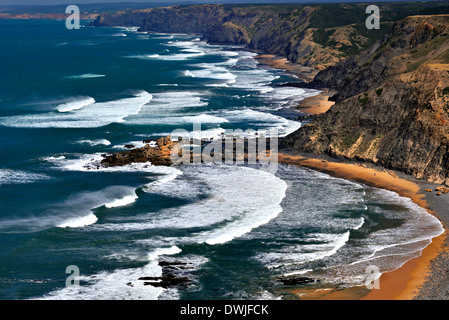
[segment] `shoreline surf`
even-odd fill
[[[409,260],[400,267],[390,272],[383,273],[379,279],[380,289],[369,290],[365,288],[357,287],[342,289],[329,288],[325,290],[303,289],[291,290],[302,299],[325,300],[337,300],[346,299],[357,300],[361,299],[374,300],[411,300],[419,293],[419,288],[423,285],[430,270],[430,263],[444,250],[444,242],[447,236],[446,226],[438,219],[445,230],[442,234],[433,238],[430,244],[424,248],[419,256]],[[355,163],[330,161],[297,154],[279,153],[279,163],[297,165],[328,174],[332,176],[362,183],[371,186],[395,192],[402,196],[409,198],[415,203],[426,210],[431,215],[438,217],[434,208],[425,200],[424,187],[420,186],[418,180],[401,174],[401,177],[391,171],[382,171],[378,168],[371,167]]]
[[[378,290],[369,290],[365,288],[354,287],[349,289],[337,290],[331,288],[327,290],[314,290],[300,289],[292,291],[302,299],[323,299],[327,300],[356,299],[379,300],[409,300],[418,295],[432,268],[432,262],[445,250],[445,241],[447,237],[447,227],[442,218],[441,214],[434,205],[425,199],[426,193],[424,185],[430,185],[425,181],[419,181],[415,178],[404,175],[400,178],[394,173],[368,167],[355,162],[340,164],[334,159],[314,159],[314,155],[296,156],[279,153],[279,163],[297,165],[328,174],[332,176],[363,183],[367,185],[395,192],[410,199],[436,218],[442,224],[444,231],[440,236],[434,237],[429,245],[424,248],[419,256],[409,260],[394,271],[383,273],[379,279],[383,286]],[[319,71],[295,64],[282,57],[261,54],[256,57],[261,63],[273,68],[282,69],[298,77],[301,81],[310,82]],[[328,100],[335,92],[328,90],[322,90],[318,95],[304,98],[295,108],[310,116],[326,112],[335,103]]]

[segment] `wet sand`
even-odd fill
[[[302,100],[296,108],[302,112],[308,115],[316,115],[321,113],[325,113],[329,108],[333,106],[335,102],[328,100],[336,93],[333,91],[323,90],[321,93],[315,96],[304,98],[306,99]]]
[[[291,291],[302,299],[317,300],[399,300],[422,299],[449,299],[449,274],[446,269],[449,264],[449,241],[447,235],[449,220],[449,194],[437,196],[434,190],[438,185],[417,179],[400,173],[374,166],[350,162],[340,162],[323,155],[303,155],[289,152],[279,154],[279,163],[298,165],[329,174],[333,176],[363,183],[367,185],[392,191],[409,198],[435,216],[442,222],[445,232],[438,237],[432,239],[431,243],[422,251],[421,255],[406,262],[403,266],[396,270],[382,274],[379,289],[367,289],[365,286],[345,289],[328,288],[324,289],[298,289]],[[290,62],[285,58],[272,55],[260,55],[256,57],[260,62],[273,68],[282,69],[299,78],[298,82],[311,82],[319,70],[314,69]],[[308,115],[315,115],[326,112],[335,103],[328,100],[335,92],[328,90],[323,90],[319,95],[303,99],[296,108]],[[431,188],[433,192],[425,192]]]
[[[359,287],[347,289],[299,289],[291,291],[302,299],[321,300],[357,300],[361,299],[374,300],[409,300],[415,298],[419,293],[421,287],[426,281],[431,269],[431,262],[441,254],[445,248],[446,232],[433,239],[431,243],[422,251],[421,255],[408,261],[400,269],[382,274],[380,281],[380,288],[370,290],[365,287]],[[439,196],[435,194],[427,194],[425,189],[430,187],[428,183],[392,171],[361,164],[329,161],[322,158],[312,158],[290,153],[279,153],[279,162],[284,164],[297,165],[329,174],[333,176],[363,183],[367,185],[392,191],[411,199],[417,204],[426,209],[431,214],[439,216],[436,212],[437,207],[446,205],[449,195]],[[432,200],[428,201],[429,196]]]
[[[285,70],[296,77],[304,82],[312,81],[315,76],[319,71],[317,69],[290,62],[286,58],[273,55],[258,55],[254,57],[259,61],[259,62],[268,66],[272,68]]]
[[[285,58],[272,55],[259,55],[255,57],[259,62],[272,68],[284,70],[298,78],[298,82],[304,82],[306,83],[312,81],[313,79],[320,70],[313,68],[290,62]],[[334,91],[322,90],[322,92],[316,96],[308,97],[301,101],[296,108],[308,115],[314,115],[325,112],[335,103],[328,99],[336,93]]]

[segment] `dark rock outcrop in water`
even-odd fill
[[[105,156],[101,163],[102,167],[124,166],[133,163],[141,163],[150,162],[154,165],[160,165],[169,166],[173,163],[170,158],[170,154],[172,149],[177,143],[172,141],[170,136],[166,136],[158,139],[154,141],[156,145],[146,144],[144,147],[140,148],[133,149],[129,151],[120,152]]]
[[[364,53],[320,72],[313,81],[314,85],[336,89],[338,93],[333,97],[336,103],[328,112],[317,116],[315,120],[284,139],[280,145],[301,151],[326,154],[377,163],[387,168],[395,169],[432,182],[449,184],[449,16],[413,16],[396,23],[387,37]]]
[[[232,156],[232,162],[247,163],[250,161],[257,161],[261,159],[266,162],[274,161],[274,158],[277,153],[277,139],[272,142],[269,137],[249,138],[224,137],[214,140],[178,139],[174,142],[171,136],[167,136],[154,140],[148,139],[144,140],[145,146],[143,147],[111,154],[104,154],[103,158],[100,162],[90,163],[87,168],[111,167],[128,165],[134,163],[151,163],[152,165],[163,166],[204,162],[212,163],[216,163],[219,161],[228,162]],[[196,151],[191,150],[191,147],[201,145],[200,149]],[[206,146],[209,146],[209,153],[202,148]],[[179,156],[174,163],[172,157],[175,155]],[[232,153],[229,153],[228,146],[232,147]],[[263,153],[263,159],[260,157]]]
[[[191,284],[191,279],[186,275],[186,271],[192,269],[191,263],[179,262],[171,262],[161,261],[157,264],[162,268],[162,275],[159,277],[152,277],[144,276],[137,279],[140,281],[144,281],[144,286],[149,286],[166,288],[175,287],[185,287]]]

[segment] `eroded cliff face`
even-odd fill
[[[97,18],[92,25],[138,25],[141,31],[195,33],[212,43],[242,44],[260,52],[285,56],[291,61],[323,70],[315,78],[311,85],[317,87],[331,88],[338,92],[333,98],[337,103],[326,113],[318,116],[309,124],[282,140],[281,146],[293,148],[302,151],[327,154],[378,163],[388,168],[396,169],[433,182],[449,184],[449,110],[449,17],[444,15],[438,16],[411,16],[393,24],[392,21],[409,9],[405,7],[401,12],[395,11],[389,25],[388,21],[381,25],[381,32],[371,31],[350,20],[363,6],[355,4],[344,4],[327,8],[323,5],[309,6],[302,5],[288,6],[227,6],[217,5],[177,6],[119,13],[113,16],[103,15]],[[382,17],[384,22],[392,4],[385,4]]]
[[[378,163],[387,168],[396,169],[432,182],[449,184],[449,16],[412,16],[395,24],[390,34],[363,54],[339,63],[332,67],[319,73],[314,80],[314,84],[339,90],[335,97],[336,103],[327,113],[319,115],[315,120],[284,139],[281,145],[305,152],[322,153]]]
[[[342,26],[337,19],[323,24],[319,19],[311,19],[317,15],[321,15],[323,9],[318,6],[291,5],[287,6],[235,6],[213,5],[194,5],[190,6],[177,6],[120,12],[115,15],[102,14],[91,24],[95,26],[140,26],[139,31],[170,33],[190,33],[202,35],[204,39],[211,43],[245,45],[250,49],[264,53],[279,55],[285,57],[289,60],[307,66],[323,69],[367,48],[373,39],[360,34],[359,30],[365,27],[351,23]],[[372,33],[375,39],[379,38],[383,31]],[[360,7],[356,11],[364,15],[364,8]]]

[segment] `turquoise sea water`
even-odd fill
[[[388,191],[376,189],[297,167],[280,165],[275,173],[248,166],[218,165],[185,165],[177,167],[156,167],[146,164],[136,164],[118,168],[100,169],[90,166],[105,153],[123,150],[126,144],[142,146],[142,140],[167,135],[176,129],[197,130],[194,134],[208,139],[220,136],[225,129],[277,129],[282,136],[299,128],[301,123],[291,120],[301,114],[289,108],[296,102],[317,92],[313,90],[276,86],[281,83],[298,80],[291,75],[259,65],[251,53],[238,46],[207,45],[194,35],[137,33],[137,28],[82,28],[78,30],[66,30],[64,21],[24,21],[0,20],[0,149],[0,299],[275,299],[287,297],[279,277],[298,276],[319,279],[319,286],[350,286],[364,284],[366,266],[375,265],[383,272],[395,269],[415,255],[443,230],[439,222],[408,200]],[[192,280],[188,287],[163,289],[145,285],[138,277],[161,275],[160,261],[187,263],[178,273]],[[67,266],[76,266],[80,272],[80,285],[66,287]]]

